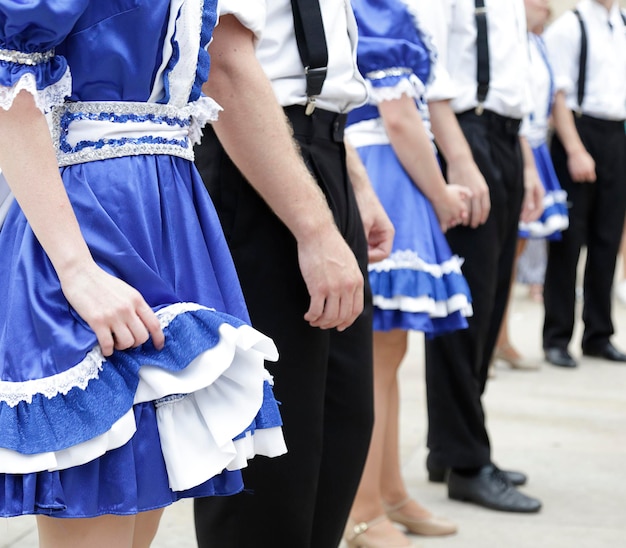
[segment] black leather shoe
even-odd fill
[[[561,367],[569,368],[573,368],[577,367],[577,363],[572,357],[566,349],[555,347],[552,347],[544,349],[546,361],[554,365]]]
[[[486,465],[480,469],[478,473],[470,476],[463,475],[452,469],[448,476],[448,495],[450,499],[469,502],[491,509],[505,512],[534,513],[541,509],[541,502],[522,493],[513,486],[505,474],[493,465]]]
[[[446,468],[438,468],[427,463],[428,481],[435,483],[445,483]],[[524,486],[527,482],[527,477],[523,472],[508,470],[500,470],[514,486]]]
[[[607,342],[605,345],[598,348],[587,348],[583,349],[583,355],[598,358],[604,359],[609,361],[618,362],[626,362],[626,355],[614,347],[611,342]]]

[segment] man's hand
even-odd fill
[[[595,161],[585,148],[580,148],[568,153],[567,160],[568,170],[573,182],[582,183],[592,183],[596,181]]]
[[[489,190],[488,186],[482,174],[471,157],[463,161],[452,161],[447,164],[447,180],[449,184],[455,184],[467,188],[471,193],[471,198],[468,203],[469,205],[469,215],[463,224],[470,227],[475,228],[486,222],[489,215],[491,206]]]
[[[535,168],[525,171],[525,187],[524,198],[520,218],[521,221],[527,223],[535,221],[540,218],[543,211],[543,200],[545,193],[543,186]]]
[[[311,298],[311,305],[303,318],[312,326],[324,329],[336,328],[341,332],[351,325],[363,310],[364,301],[363,297],[364,283],[363,277],[353,253],[334,225],[321,233],[312,234],[306,241],[298,241],[298,249],[300,269]]]
[[[471,199],[468,203],[470,208],[469,215],[463,224],[475,228],[487,221],[490,211],[491,205],[488,185],[475,162],[470,148],[448,100],[437,100],[428,102],[431,118],[432,130],[435,137],[435,141],[447,165],[447,183],[466,187],[471,193]]]
[[[209,49],[212,59],[211,76],[203,88],[204,92],[215,99],[224,109],[219,119],[213,126],[225,150],[250,183],[288,228],[298,242],[299,266],[311,298],[311,304],[304,317],[312,326],[325,329],[334,328],[345,330],[363,310],[363,277],[354,255],[338,231],[324,194],[304,163],[292,135],[292,130],[255,53],[255,36],[232,15],[221,17],[213,35],[213,40]]]
[[[368,259],[369,263],[379,262],[388,257],[391,252],[395,230],[389,218],[374,192],[359,192],[356,196],[363,225],[368,244]]]
[[[352,184],[368,244],[368,260],[370,264],[381,261],[388,257],[391,252],[395,230],[388,216],[374,191],[364,166],[355,148],[346,141],[346,161],[349,177]]]

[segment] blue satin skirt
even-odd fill
[[[567,200],[567,193],[561,187],[553,166],[549,150],[545,142],[533,149],[533,153],[537,170],[544,188],[544,210],[539,220],[529,223],[520,223],[519,234],[521,238],[546,238],[550,240],[560,240],[562,231],[567,229],[569,225],[569,220]]]
[[[413,182],[399,162],[390,145],[371,145],[357,149],[379,198],[395,228],[395,235],[392,252],[389,258],[381,262],[369,265],[369,274],[375,308],[374,315],[374,329],[382,331],[397,329],[421,331],[431,336],[467,327],[466,316],[471,314],[471,298],[469,288],[461,270],[462,260],[452,254],[430,202]]]
[[[62,169],[63,180],[91,253],[101,267],[135,287],[158,315],[166,336],[165,349],[157,352],[149,341],[140,347],[103,358],[93,332],[67,303],[55,272],[17,204],[13,204],[0,233],[0,517],[45,513],[60,517],[90,517],[105,514],[129,514],[162,507],[182,497],[234,494],[244,488],[239,469],[256,454],[277,455],[284,452],[280,416],[262,360],[276,359],[274,343],[250,327],[246,307],[216,213],[193,163],[176,157],[155,155],[128,157],[75,165]]]

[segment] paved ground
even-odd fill
[[[437,513],[455,520],[461,526],[458,535],[443,539],[416,539],[423,548],[559,548],[563,547],[592,548],[626,547],[626,490],[621,482],[626,479],[626,366],[584,358],[577,370],[565,370],[544,364],[538,372],[515,371],[499,365],[485,395],[485,403],[495,462],[502,466],[526,471],[531,478],[525,492],[542,499],[544,507],[540,515],[515,515],[495,512],[448,500],[442,486],[427,483],[424,469],[426,421],[423,376],[422,339],[418,334],[411,338],[411,351],[402,369],[402,454],[405,476],[412,495]],[[512,342],[527,355],[541,361],[540,332],[543,312],[541,306],[527,299],[525,288],[519,286],[515,288],[510,321]],[[167,509],[153,548],[195,548],[190,502],[184,501]],[[36,546],[36,534],[32,517],[0,521],[0,548],[31,548]],[[618,335],[613,341],[626,350],[626,307],[617,302],[614,313]],[[570,350],[576,357],[580,356],[579,332]]]

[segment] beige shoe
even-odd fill
[[[359,522],[349,519],[344,532],[344,539],[349,548],[416,548],[416,545],[411,542],[401,531],[395,529],[385,514],[366,522]],[[368,531],[385,522],[389,523],[391,529],[389,535],[384,536],[378,535],[368,535]]]
[[[411,499],[407,498],[399,503],[390,507],[386,507],[386,513],[390,520],[406,527],[409,532],[417,535],[428,536],[441,536],[455,534],[458,529],[457,525],[450,521],[442,517],[432,516],[425,518],[417,518],[403,514],[400,510],[409,503]]]
[[[509,344],[506,344],[500,347],[495,347],[493,355],[493,361],[501,361],[507,363],[512,369],[523,370],[536,370],[540,368],[539,362],[525,358],[519,355],[517,351]]]

